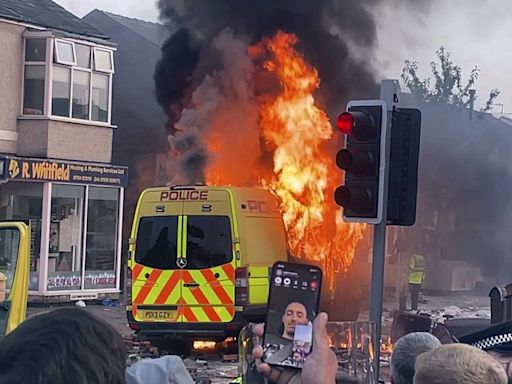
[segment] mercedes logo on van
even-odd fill
[[[184,258],[178,258],[176,262],[178,267],[183,269],[184,268],[185,268],[187,264],[187,260]]]

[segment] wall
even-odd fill
[[[16,153],[16,119],[20,112],[21,97],[23,45],[22,34],[25,28],[21,26],[0,21],[0,45],[2,49],[0,56],[0,153]]]
[[[46,157],[50,158],[94,162],[108,163],[111,162],[113,128],[92,125],[51,120],[46,118],[38,119],[20,119],[18,126],[19,130],[18,149],[18,155],[32,157]]]

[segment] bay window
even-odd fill
[[[73,73],[73,86],[72,90],[73,96],[72,117],[80,119],[88,119],[89,111],[89,107],[90,73],[85,71],[75,70]]]
[[[24,87],[23,91],[24,95],[23,100],[23,113],[26,115],[42,115],[44,110],[45,88],[45,65],[25,65],[24,78]]]
[[[55,65],[53,67],[52,96],[52,115],[58,116],[69,117],[70,99],[70,87],[71,69],[67,67],[63,67]]]
[[[101,74],[93,73],[92,96],[92,120],[105,122],[108,121],[108,110],[109,88],[109,76]]]
[[[75,120],[82,120],[110,124],[111,120],[111,100],[112,78],[114,70],[113,53],[113,48],[98,45],[91,42],[59,38],[48,35],[39,37],[33,32],[25,36],[25,58],[22,115],[34,115],[53,116]]]

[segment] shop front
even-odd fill
[[[120,293],[122,220],[124,189],[127,185],[128,171],[126,167],[90,163],[4,156],[0,160],[0,219],[29,222],[31,229],[31,243],[29,300],[43,302],[101,298],[107,296],[116,296]]]

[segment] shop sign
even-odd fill
[[[102,165],[41,159],[24,158],[7,156],[0,159],[0,165],[1,169],[0,174],[4,179],[11,180],[38,181],[46,181],[64,183],[91,184],[126,187],[128,180],[128,168],[120,166]]]
[[[47,281],[47,288],[49,291],[66,290],[74,290],[81,289],[81,284],[82,280],[80,272],[72,272],[69,271],[65,272],[50,272]],[[84,279],[86,289],[98,288],[97,289],[115,288],[116,280],[115,271],[86,271]]]

